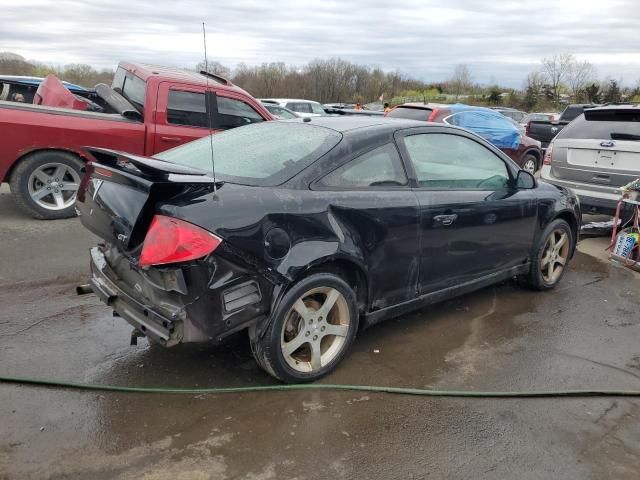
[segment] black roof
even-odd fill
[[[286,120],[289,122],[303,122],[332,129],[339,132],[346,132],[351,130],[369,127],[383,127],[387,126],[391,130],[413,127],[425,126],[426,122],[414,120],[376,116],[356,115],[347,115],[345,116],[327,116],[309,117],[304,119]]]

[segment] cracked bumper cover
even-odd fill
[[[219,341],[230,334],[254,324],[264,318],[268,303],[262,292],[270,287],[249,272],[241,269],[221,259],[212,259],[206,265],[157,269],[155,279],[130,267],[124,256],[119,256],[117,262],[107,260],[104,250],[95,246],[91,251],[91,288],[100,299],[131,325],[158,344],[170,346],[185,342]],[[160,284],[157,280],[162,275],[178,276],[184,287],[176,291]]]

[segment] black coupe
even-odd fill
[[[88,164],[76,205],[84,225],[105,241],[91,250],[91,289],[135,328],[134,336],[146,335],[152,343],[170,346],[183,342],[219,341],[236,332],[247,329],[256,361],[270,374],[285,382],[313,381],[331,371],[344,358],[359,329],[403,313],[516,276],[539,290],[553,288],[560,280],[575,249],[580,216],[578,200],[569,190],[539,182],[485,140],[461,128],[408,120],[347,116],[260,123],[209,136],[149,158],[101,149],[87,149],[95,160]]]

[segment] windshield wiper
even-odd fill
[[[617,133],[615,132],[610,134],[611,139],[618,140],[640,140],[640,135],[625,133]]]

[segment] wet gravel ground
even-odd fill
[[[96,393],[0,385],[0,478],[293,479],[391,478],[564,479],[638,478],[640,470],[640,400],[599,398],[518,400],[422,398],[352,392],[294,392],[186,396]],[[549,293],[534,293],[506,283],[384,323],[360,334],[349,357],[325,382],[388,385],[446,389],[515,390],[582,388],[640,389],[640,277],[602,261],[606,239],[591,239],[583,243],[560,287]],[[2,188],[0,196],[0,374],[122,385],[159,386],[234,386],[274,383],[254,363],[244,335],[221,347],[185,346],[164,350],[150,347],[144,339],[135,347],[128,346],[130,328],[92,296],[77,297],[73,290],[87,272],[87,249],[94,240],[76,221],[37,222],[16,211]]]

